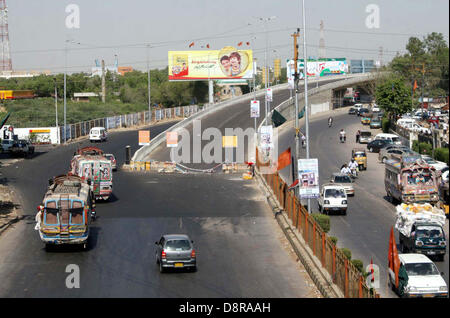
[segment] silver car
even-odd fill
[[[390,153],[392,153],[391,149],[392,150],[396,149],[398,154],[402,154],[402,151],[408,150],[409,148],[405,146],[399,145],[388,145],[388,146],[381,148],[379,153],[378,156],[379,161],[383,162],[388,159],[390,157],[388,152],[391,151]]]
[[[355,191],[353,186],[353,182],[351,178],[351,177],[346,174],[338,173],[333,173],[330,179],[330,182],[337,185],[342,186],[345,190],[346,194],[349,195],[353,196],[355,195]]]
[[[193,241],[186,235],[182,234],[171,234],[169,235],[163,235],[158,242],[155,242],[156,246],[156,262],[159,266],[160,273],[164,272],[168,268],[185,268],[197,271],[196,252],[193,245]]]

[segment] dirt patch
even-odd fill
[[[18,204],[14,203],[12,190],[6,185],[0,184],[0,235],[4,229],[9,225],[11,221],[15,220],[17,217],[17,210],[19,206]]]

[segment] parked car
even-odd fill
[[[377,134],[374,139],[383,139],[388,140],[394,144],[400,145],[402,144],[400,139],[399,136],[398,136],[394,134],[384,133],[379,133],[381,134]]]
[[[405,155],[414,155],[416,154],[412,151],[408,149],[396,148],[392,149],[391,149],[384,152],[380,150],[380,154],[383,152],[383,154],[381,157],[381,162],[384,163],[389,159],[398,158]]]
[[[197,271],[197,263],[196,252],[193,245],[193,241],[187,235],[181,234],[171,234],[167,235],[163,235],[158,242],[155,242],[156,248],[156,261],[159,266],[160,273],[164,272],[168,268],[178,268],[176,269],[185,268]]]
[[[18,140],[11,146],[10,150],[11,154],[15,155],[16,156],[22,156],[26,157],[34,153],[35,149],[34,145],[32,145],[29,141],[21,139],[19,140]]]
[[[368,143],[372,141],[372,133],[369,131],[364,130],[360,132],[360,136],[359,141],[360,144]]]
[[[375,153],[379,153],[381,149],[387,146],[392,144],[387,140],[383,140],[379,139],[380,140],[374,140],[370,142],[367,144],[367,148],[370,152]]]
[[[443,169],[447,167],[447,164],[444,162],[434,160],[433,158],[427,155],[421,155],[422,159],[429,165],[433,167],[437,170],[441,171]]]
[[[373,117],[370,123],[370,129],[377,129],[382,128],[382,124],[381,120],[377,117],[374,118]]]
[[[345,188],[342,186],[336,185],[332,183],[322,185],[318,201],[319,211],[326,214],[330,214],[332,212],[339,212],[345,216],[347,212],[347,196]]]
[[[406,272],[407,278],[407,284],[404,286],[399,284],[398,289],[395,285],[395,274],[389,267],[388,274],[389,279],[388,283],[394,292],[403,297],[443,297],[448,298],[448,287],[440,272],[436,266],[426,255],[420,254],[410,254],[399,254],[400,266],[399,272]]]
[[[348,114],[352,115],[356,114],[356,108],[350,107],[348,111]]]
[[[98,141],[102,142],[107,140],[107,132],[105,128],[103,127],[92,127],[89,134],[89,139],[91,142]]]
[[[372,110],[372,112],[379,112],[380,110],[379,106],[377,105],[373,105]]]
[[[355,190],[354,190],[352,178],[349,175],[340,173],[333,173],[330,179],[330,182],[339,186],[342,186],[345,190],[346,194],[354,196],[355,194]]]
[[[7,139],[3,139],[1,145],[1,152],[6,152],[4,153],[10,152],[10,149],[16,141],[16,140]]]
[[[416,123],[414,123],[405,127],[407,128],[407,129],[412,131],[417,132],[424,134],[431,134],[431,130],[428,128],[422,126]]]
[[[117,169],[117,162],[115,156],[112,154],[105,154],[104,156],[109,160],[111,161],[111,167],[113,171],[116,171]]]

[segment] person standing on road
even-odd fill
[[[360,138],[360,130],[358,130],[356,134],[356,143],[358,143]]]

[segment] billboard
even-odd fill
[[[192,51],[168,51],[168,64],[169,80],[197,80],[220,79],[252,79],[253,75],[253,59],[252,50],[239,50],[231,46],[216,50]]]
[[[307,75],[310,77],[322,76],[343,74],[347,74],[349,69],[348,64],[345,58],[333,58],[331,59],[317,59],[319,60],[311,59],[307,59]],[[287,80],[293,80],[295,71],[295,65],[293,60],[287,60]],[[300,74],[300,78],[303,78],[304,60],[302,59],[297,60],[298,70]]]

